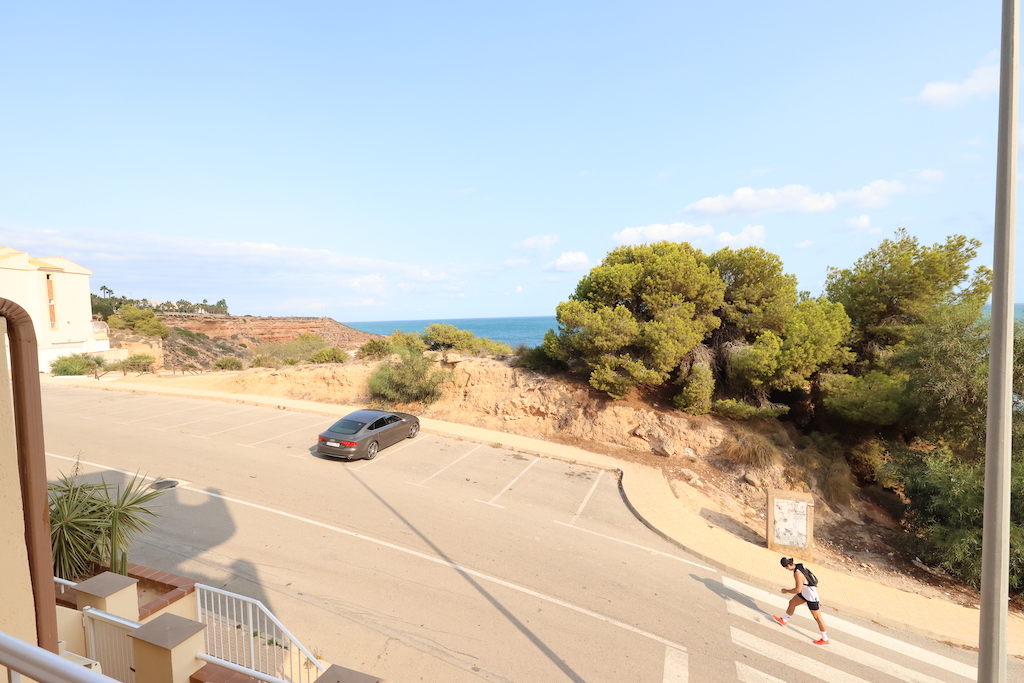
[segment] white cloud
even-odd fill
[[[667,240],[672,241],[685,241],[710,236],[715,233],[711,225],[696,226],[686,223],[678,222],[670,224],[655,224],[644,226],[626,228],[613,234],[611,239],[618,244],[638,244],[648,242],[654,242]]]
[[[805,249],[813,245],[813,240],[805,240],[794,245],[796,249]]]
[[[387,278],[378,274],[373,273],[346,280],[344,284],[353,289],[362,292],[369,292],[382,294],[387,286]]]
[[[732,195],[722,195],[704,198],[685,207],[684,211],[694,214],[734,215],[757,216],[770,213],[821,213],[834,210],[842,203],[850,203],[869,208],[878,208],[888,205],[890,196],[906,192],[906,187],[901,181],[879,180],[872,182],[858,190],[816,193],[807,186],[793,184],[777,188],[756,189],[745,186],[734,191]]]
[[[919,171],[917,175],[918,179],[924,182],[935,183],[942,182],[945,178],[945,174],[942,170],[927,169]]]
[[[521,294],[523,291],[523,290],[522,286],[518,285],[517,285],[515,289],[515,293],[517,294]]]
[[[715,240],[723,246],[741,248],[757,244],[764,244],[764,225],[748,225],[743,228],[740,233],[736,235],[726,232],[722,232],[715,236]]]
[[[900,194],[906,191],[906,186],[899,181],[876,180],[858,190],[838,192],[836,196],[840,201],[854,204],[866,208],[880,208],[889,205],[889,197],[895,194]]]
[[[586,270],[591,266],[587,255],[583,252],[562,252],[558,259],[544,266],[545,270],[554,270],[564,272]]]
[[[837,203],[836,199],[831,193],[817,194],[812,192],[809,187],[795,184],[777,188],[766,188],[756,190],[750,187],[739,188],[731,195],[721,195],[702,199],[687,206],[684,211],[691,213],[713,214],[717,215],[736,214],[758,215],[768,213],[818,213],[834,209]]]
[[[855,231],[862,232],[873,235],[882,233],[882,229],[872,225],[870,216],[866,215],[862,215],[848,219],[846,222],[847,227]]]
[[[503,264],[508,267],[512,267],[529,264],[529,260],[524,258],[509,258],[504,260]]]
[[[926,85],[915,99],[928,104],[947,107],[958,105],[972,98],[981,97],[997,92],[999,87],[999,65],[986,65],[976,68],[967,79],[959,83],[947,82],[933,82]]]
[[[537,235],[529,237],[512,245],[514,249],[544,249],[549,248],[555,244],[558,240],[557,234],[551,234],[547,235]]]

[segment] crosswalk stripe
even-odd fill
[[[737,677],[740,683],[787,683],[782,680],[746,665],[740,662],[736,662]]]
[[[735,627],[731,627],[732,641],[736,644],[788,666],[830,683],[868,683],[865,680],[784,647],[759,638]]]
[[[828,653],[842,657],[892,676],[908,683],[943,683],[940,680],[845,644],[833,641],[827,648]],[[809,637],[791,628],[780,628],[774,620],[751,608],[730,599],[727,606],[729,613],[755,623],[770,627],[774,630],[789,637],[804,641],[813,640],[815,636]]]
[[[666,650],[663,681],[665,683],[688,683],[688,657],[686,653],[674,648],[668,647]]]
[[[837,630],[896,652],[901,655],[912,658],[969,679],[977,680],[977,668],[886,635],[847,621],[829,613],[826,617],[826,624],[830,631]],[[789,601],[782,597],[756,588],[727,577],[723,577],[723,583],[726,587],[749,597],[784,610]],[[827,605],[827,594],[824,599]]]

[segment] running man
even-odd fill
[[[800,604],[806,603],[821,632],[821,639],[814,641],[814,645],[828,645],[829,641],[825,625],[820,612],[820,600],[815,586],[809,585],[804,574],[801,570],[803,565],[794,564],[794,559],[782,557],[780,561],[781,566],[793,573],[795,584],[794,588],[780,590],[784,594],[794,594],[790,601],[785,616],[781,617],[772,615],[775,621],[784,627],[793,615]]]

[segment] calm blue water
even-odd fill
[[[547,330],[557,328],[557,320],[555,316],[535,316],[529,317],[413,320],[399,321],[349,322],[343,324],[355,329],[370,333],[387,335],[395,330],[420,333],[431,323],[448,323],[460,329],[471,331],[476,337],[484,337],[508,344],[514,348],[521,343],[531,347],[540,345]]]

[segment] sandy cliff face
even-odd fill
[[[427,416],[540,438],[589,446],[625,447],[631,450],[666,455],[697,453],[703,454],[716,448],[724,437],[724,431],[710,418],[638,408],[608,399],[585,385],[556,379],[513,368],[502,362],[490,359],[474,359],[454,364],[454,384],[449,386],[444,398],[424,411]]]
[[[168,327],[178,327],[217,338],[230,338],[237,335],[259,342],[270,343],[279,343],[291,341],[301,334],[317,334],[330,344],[342,347],[358,346],[368,340],[380,336],[356,330],[326,317],[266,317],[211,315],[185,315],[172,313],[159,316]]]

